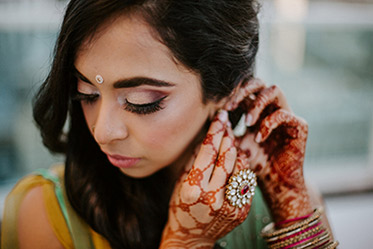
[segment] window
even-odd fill
[[[373,188],[373,46],[373,4],[333,1],[279,0],[277,1],[265,1],[261,16],[262,20],[261,45],[257,63],[258,75],[270,84],[278,84],[284,91],[295,113],[306,119],[309,125],[309,135],[306,154],[305,169],[306,177],[317,184],[324,193],[351,191]]]

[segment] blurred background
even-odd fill
[[[373,0],[262,0],[260,49],[257,59],[257,75],[269,84],[277,84],[283,89],[295,113],[307,120],[310,129],[305,164],[305,174],[307,181],[318,188],[324,196],[330,221],[336,237],[341,243],[340,248],[368,249],[373,247],[369,237],[373,220]],[[0,0],[0,213],[2,214],[5,197],[17,180],[38,168],[48,168],[52,163],[64,161],[62,157],[51,155],[43,146],[32,119],[31,106],[32,97],[49,71],[54,44],[67,1],[39,0]]]

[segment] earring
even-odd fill
[[[244,114],[243,113],[239,121],[236,125],[233,130],[233,132],[236,137],[240,137],[246,134],[247,128],[246,123],[245,125],[246,115]]]

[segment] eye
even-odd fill
[[[154,113],[158,111],[163,109],[164,107],[161,106],[163,101],[167,96],[165,96],[153,102],[144,104],[136,104],[129,102],[126,98],[124,108],[127,111],[138,114],[143,115]]]
[[[99,95],[100,94],[86,94],[78,92],[76,92],[74,96],[72,98],[73,101],[79,101],[83,102],[87,104],[92,104],[98,99]]]

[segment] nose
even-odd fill
[[[95,124],[93,125],[94,129],[92,129],[93,135],[97,143],[101,145],[105,145],[115,141],[123,140],[128,137],[128,131],[125,122],[123,118],[124,113],[123,109],[113,105],[101,103],[97,116]]]

